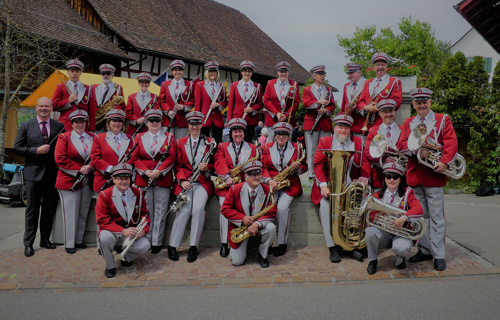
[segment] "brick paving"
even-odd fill
[[[155,290],[190,288],[216,289],[221,288],[263,288],[296,285],[300,286],[360,284],[376,281],[391,283],[402,281],[425,281],[438,280],[443,281],[483,279],[487,277],[494,279],[500,278],[500,267],[486,267],[466,254],[455,245],[447,245],[447,270],[440,272],[434,270],[432,260],[415,264],[407,263],[407,268],[403,270],[395,269],[395,257],[391,250],[386,250],[379,255],[379,271],[373,275],[366,274],[367,261],[359,262],[349,257],[343,258],[342,263],[334,264],[330,262],[327,248],[323,246],[302,246],[290,247],[286,255],[281,257],[270,256],[271,268],[261,269],[254,252],[250,253],[244,266],[233,267],[228,258],[220,258],[218,248],[200,248],[200,254],[197,261],[189,264],[186,260],[187,252],[186,248],[180,251],[180,261],[174,263],[168,259],[166,249],[157,255],[147,254],[134,262],[134,266],[127,268],[122,267],[117,259],[118,273],[116,277],[107,280],[103,273],[105,267],[104,260],[98,255],[95,247],[78,250],[76,254],[70,255],[60,246],[56,250],[36,249],[36,254],[29,258],[24,257],[22,249],[4,250],[0,252],[0,289],[16,293],[28,290],[50,290],[56,292],[91,291],[100,290],[130,290],[134,289]],[[415,254],[417,249],[413,248],[411,254]]]

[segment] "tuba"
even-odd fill
[[[395,162],[401,165],[405,168],[407,167],[408,157],[403,153],[397,150],[397,148],[391,148],[387,143],[388,139],[383,135],[377,134],[372,140],[369,147],[369,153],[371,157],[375,158],[379,158],[380,166],[383,166],[387,157],[395,157]],[[389,139],[389,141],[393,141]]]
[[[330,211],[332,215],[332,235],[334,242],[342,247],[345,251],[352,251],[356,249],[362,249],[366,246],[364,229],[366,228],[366,222],[364,217],[365,211],[360,207],[361,199],[365,199],[370,187],[358,182],[353,182],[346,187],[348,163],[352,152],[348,151],[325,151],[328,158],[329,186],[333,192],[330,196]]]
[[[422,218],[412,222],[408,221],[401,227],[393,227],[393,221],[399,218],[401,215],[406,213],[406,211],[386,204],[379,199],[375,198],[370,194],[364,201],[366,205],[363,204],[367,211],[377,211],[373,218],[373,222],[370,221],[370,214],[366,214],[366,221],[368,225],[398,236],[411,240],[419,240],[425,233],[428,226],[427,222]]]
[[[416,152],[417,158],[420,163],[432,169],[439,162],[443,155],[443,146],[427,134],[427,128],[425,124],[420,124],[414,129],[413,129],[408,138],[408,149]],[[463,156],[457,153],[451,164],[449,165],[447,169],[443,174],[454,179],[460,179],[465,174],[466,168],[466,161]],[[421,154],[423,150],[427,151],[425,157]]]

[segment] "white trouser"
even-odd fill
[[[418,240],[419,249],[425,254],[432,254],[435,259],[445,259],[445,248],[446,226],[444,211],[444,187],[424,187],[420,185],[413,188],[416,197],[422,206],[423,210],[423,217],[428,224],[427,230],[423,237]]]
[[[394,253],[399,256],[406,256],[409,252],[412,246],[412,241],[408,239],[399,236],[395,236],[385,231],[383,231],[375,227],[369,227],[365,229],[365,238],[368,254],[368,260],[372,261],[377,259],[379,249],[387,249],[392,247]]]
[[[162,246],[165,230],[166,223],[167,219],[162,220],[162,216],[167,212],[170,196],[170,188],[158,186],[153,183],[145,194],[145,198],[147,209],[150,213],[151,223],[147,237],[153,246]]]
[[[58,190],[60,196],[64,227],[64,240],[66,248],[75,248],[75,244],[82,244],[85,231],[86,223],[93,193],[92,189],[88,182],[88,178],[85,178],[80,189],[74,192],[67,190]]]
[[[277,204],[277,214],[276,221],[278,232],[278,244],[287,244],[288,236],[289,232],[290,214],[290,206],[294,198],[286,194],[284,190],[280,190],[279,192],[275,193],[275,200]]]
[[[306,131],[304,134],[306,145],[307,160],[308,168],[308,177],[314,177],[314,154],[318,145],[320,138],[324,137],[328,137],[332,135],[332,133],[327,131],[317,130],[319,131],[313,131],[312,135],[309,133],[312,131]]]
[[[109,269],[115,268],[115,256],[113,255],[113,251],[115,246],[121,246],[123,242],[126,237],[120,237],[111,232],[107,230],[101,230],[99,234],[99,246],[101,250],[103,256],[106,262],[106,268]],[[150,247],[150,243],[146,237],[141,238],[136,240],[132,245],[125,256],[126,260],[130,262],[134,260],[148,251]]]
[[[261,235],[261,240],[259,248],[259,253],[263,258],[267,258],[268,254],[268,250],[272,243],[276,231],[276,227],[272,222],[268,222],[265,227],[259,230],[259,234]],[[247,254],[246,250],[249,239],[248,237],[247,239],[243,240],[239,247],[235,249],[231,247],[230,254],[230,259],[232,264],[237,266],[238,265],[242,265],[245,261]]]
[[[227,218],[221,213],[219,214],[220,220],[220,240],[221,244],[227,244],[228,242],[228,226],[229,222]],[[219,197],[219,201],[221,209],[222,209],[223,201],[224,203],[225,197],[220,196],[222,197]]]
[[[320,207],[319,211],[320,215],[320,219],[324,234],[327,247],[329,248],[335,245],[333,241],[331,230],[331,222],[330,215],[331,217],[330,208],[330,204],[328,199],[326,198],[322,198],[320,202]]]
[[[176,248],[180,247],[186,226],[190,216],[191,218],[190,246],[198,246],[199,241],[202,233],[205,219],[205,206],[208,199],[208,194],[201,184],[197,183],[192,183],[192,188],[187,191],[190,201],[183,204],[181,208],[177,212],[172,228],[170,238],[170,246]]]

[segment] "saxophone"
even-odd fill
[[[235,243],[240,243],[244,240],[250,237],[250,233],[248,231],[248,226],[243,226],[236,228],[232,229],[231,232],[231,240]],[[269,205],[255,215],[253,217],[255,221],[261,217],[267,214],[275,205],[275,201],[274,197],[270,192],[268,196],[269,196],[271,200],[271,201],[270,205]]]
[[[283,170],[279,174],[272,178],[272,180],[276,181],[278,184],[277,188],[276,188],[275,192],[290,186],[290,182],[287,178],[294,170],[293,165],[297,163],[301,163],[304,159],[306,155],[303,148],[302,144],[298,144],[300,145],[299,150],[299,155],[301,155],[301,157]]]
[[[99,108],[96,113],[96,124],[100,123],[106,119],[106,113],[114,109],[116,105],[119,105],[124,103],[124,97],[119,95],[115,95],[112,99],[104,105]]]
[[[234,184],[237,184],[241,182],[241,178],[240,174],[242,171],[243,166],[250,162],[255,161],[260,157],[258,150],[257,151],[256,156],[252,158],[249,158],[248,160],[241,164],[230,170],[230,176],[233,180]],[[227,186],[225,182],[222,178],[218,176],[215,180],[215,187],[220,190],[225,189]]]

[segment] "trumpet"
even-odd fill
[[[374,124],[377,113],[367,113],[365,122],[364,126],[361,130],[363,131],[363,135],[364,134],[369,130],[368,125],[372,125]],[[370,103],[373,102],[376,104],[378,103],[378,97],[379,99],[378,92],[374,92],[371,96],[370,99]]]
[[[380,167],[381,165],[382,167],[387,157],[394,157],[396,158],[394,162],[400,164],[406,168],[408,161],[408,157],[404,153],[397,150],[396,146],[389,147],[387,141],[393,142],[391,140],[386,138],[386,136],[378,134],[372,140],[370,144],[369,151],[371,157],[375,158],[379,158]]]
[[[408,138],[408,149],[416,152],[417,158],[420,163],[434,170],[435,165],[440,161],[443,155],[443,146],[427,134],[427,128],[425,124],[420,124],[414,129],[413,129]],[[460,179],[465,174],[466,168],[466,161],[464,157],[457,153],[445,172],[441,173],[454,179]],[[425,150],[425,155],[421,153]]]

